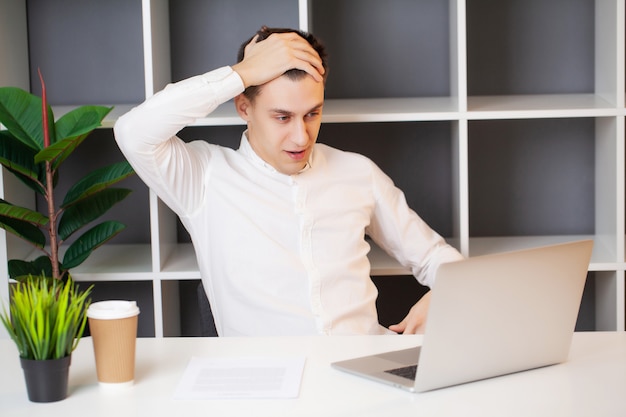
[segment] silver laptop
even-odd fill
[[[462,261],[442,265],[438,270],[432,294],[428,318],[422,345],[411,349],[390,352],[332,363],[335,368],[415,392],[421,392],[550,365],[566,361],[575,327],[593,245],[591,239],[499,254],[472,257]]]

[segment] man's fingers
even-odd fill
[[[306,72],[319,82],[323,81],[324,68],[321,59],[313,47],[304,39],[295,33],[274,33],[259,43],[257,34],[246,47],[243,61],[233,66],[244,79],[245,86],[262,84],[282,75],[286,71],[295,68]]]

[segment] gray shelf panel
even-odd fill
[[[473,96],[490,95],[539,94],[594,93],[595,15],[595,0],[509,0],[505,1],[489,0],[467,0],[468,95]]]
[[[592,118],[570,119],[503,120],[481,121],[469,121],[469,193],[470,237],[490,236],[565,235],[594,234],[595,202],[595,122]]]
[[[96,0],[28,0],[28,29],[31,90],[39,96],[41,91],[37,70],[41,68],[46,84],[49,103],[59,105],[138,103],[145,99],[141,1],[113,0],[104,1]]]
[[[264,25],[272,27],[287,27],[298,28],[298,2],[291,0],[210,0],[177,0],[170,2],[170,32],[172,71],[172,80],[176,81],[236,62],[237,52],[241,44]]]
[[[327,98],[368,98],[449,96],[451,92],[450,43],[450,14],[448,2],[439,0],[401,1],[358,0],[326,1],[311,1],[311,31],[321,38],[329,52],[330,71],[327,83]]]

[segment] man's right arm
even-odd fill
[[[213,111],[220,105],[243,91],[243,81],[230,67],[223,67],[210,72],[169,85],[163,90],[119,118],[114,128],[115,137],[122,152],[144,182],[158,194],[171,208],[180,213],[193,209],[201,201],[201,195],[197,192],[203,179],[203,172],[206,168],[209,156],[197,151],[194,146],[185,143],[175,136],[181,129]]]

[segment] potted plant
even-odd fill
[[[30,275],[51,277],[60,279],[66,276],[68,270],[82,264],[94,250],[108,241],[126,227],[119,222],[110,220],[102,222],[86,231],[67,246],[63,259],[59,259],[59,249],[64,242],[78,231],[98,218],[129,194],[130,190],[110,187],[134,173],[127,160],[95,170],[75,183],[67,192],[60,205],[56,206],[54,190],[58,180],[60,167],[72,153],[102,121],[112,108],[100,106],[84,106],[76,108],[55,121],[52,109],[47,103],[45,85],[40,73],[42,88],[42,98],[15,87],[0,87],[0,122],[7,130],[0,130],[0,163],[34,192],[43,196],[46,204],[43,213],[0,199],[0,227],[24,240],[44,254],[32,260],[9,259],[9,276],[17,280]]]
[[[67,396],[67,378],[71,354],[83,332],[86,323],[85,312],[89,302],[87,298],[93,287],[81,292],[72,280],[68,271],[84,262],[92,252],[122,231],[126,227],[118,221],[102,221],[81,234],[76,232],[91,224],[128,195],[130,190],[110,187],[135,173],[126,161],[96,169],[76,182],[67,192],[58,206],[55,193],[60,167],[93,130],[99,127],[111,108],[100,106],[83,106],[72,110],[55,121],[52,109],[47,103],[45,85],[40,72],[42,98],[15,87],[0,87],[0,164],[37,194],[41,195],[45,202],[42,212],[13,204],[0,197],[0,227],[27,242],[43,254],[34,259],[9,259],[9,276],[18,282],[11,284],[9,312],[4,311],[2,322],[17,345],[25,374],[29,396],[32,401],[55,401]],[[47,377],[29,370],[32,364],[66,378],[60,382],[48,382]],[[41,393],[44,388],[58,389],[50,396]],[[65,243],[65,249],[61,260],[60,247]]]
[[[43,276],[30,276],[11,286],[10,292],[9,313],[4,308],[0,319],[18,348],[21,363],[24,373],[29,399],[34,402],[49,402],[62,400],[67,397],[69,368],[71,360],[71,354],[77,346],[87,322],[86,311],[90,303],[89,296],[92,286],[81,292],[70,277],[60,280]]]

